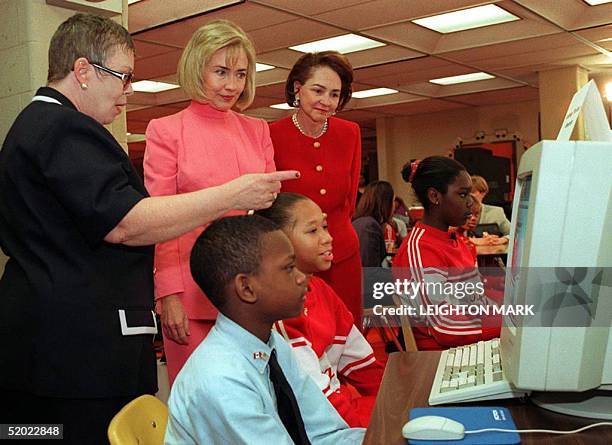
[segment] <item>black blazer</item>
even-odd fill
[[[0,386],[44,396],[78,398],[130,396],[156,390],[156,369],[151,334],[123,335],[119,310],[123,311],[125,327],[152,326],[153,292],[153,246],[135,247],[105,243],[104,238],[136,203],[148,195],[123,149],[102,125],[76,109],[66,97],[51,88],[42,88],[36,93],[56,100],[61,104],[37,101],[28,105],[20,114],[9,131],[0,154],[0,245],[9,258],[0,283],[0,352],[3,358],[0,368]]]

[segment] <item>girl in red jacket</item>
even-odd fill
[[[393,262],[394,274],[400,278],[411,278],[418,286],[416,293],[404,297],[411,298],[422,318],[413,323],[417,348],[424,350],[445,349],[449,347],[472,343],[500,336],[501,317],[492,318],[478,314],[458,313],[448,309],[452,306],[485,306],[491,304],[484,293],[484,288],[472,253],[466,243],[458,239],[456,233],[448,228],[463,226],[471,215],[471,179],[464,166],[449,157],[433,156],[412,163],[402,171],[403,178],[411,183],[425,210],[423,219],[417,223],[402,244]]]
[[[303,311],[300,316],[275,323],[275,328],[293,348],[296,357],[304,369],[318,385],[338,412],[351,427],[367,427],[383,373],[383,367],[375,358],[371,346],[354,324],[352,315],[334,290],[324,281],[312,274],[328,270],[333,263],[332,240],[327,227],[327,216],[316,203],[305,196],[292,193],[280,193],[272,206],[257,213],[277,223],[292,242],[295,251],[297,267],[309,277],[309,286]],[[359,396],[350,388],[349,384],[357,390]]]

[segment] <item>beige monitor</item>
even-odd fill
[[[506,377],[518,388],[534,391],[532,400],[544,407],[568,414],[591,417],[612,419],[612,255],[612,142],[542,141],[529,149],[522,157],[516,181],[508,257],[504,304],[534,304],[536,316],[528,319],[520,316],[505,318],[501,336],[503,366]]]

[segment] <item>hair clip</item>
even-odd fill
[[[412,162],[410,166],[411,170],[410,176],[409,177],[408,182],[412,183],[418,167],[421,161],[422,160],[416,160]]]

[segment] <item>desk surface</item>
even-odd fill
[[[412,408],[429,406],[427,401],[440,354],[440,352],[404,352],[391,354],[388,361],[382,383],[363,445],[407,445],[401,434],[402,425],[408,420],[408,412]],[[519,429],[537,428],[570,430],[601,421],[590,419],[584,419],[553,413],[537,407],[529,402],[515,399],[488,401],[486,405],[507,407],[512,413],[515,423]],[[522,444],[554,445],[569,444],[607,445],[612,444],[612,427],[599,427],[578,434],[568,435],[536,434],[521,434]]]
[[[476,247],[477,255],[502,255],[507,254],[508,248],[508,243],[500,245],[477,245]]]

